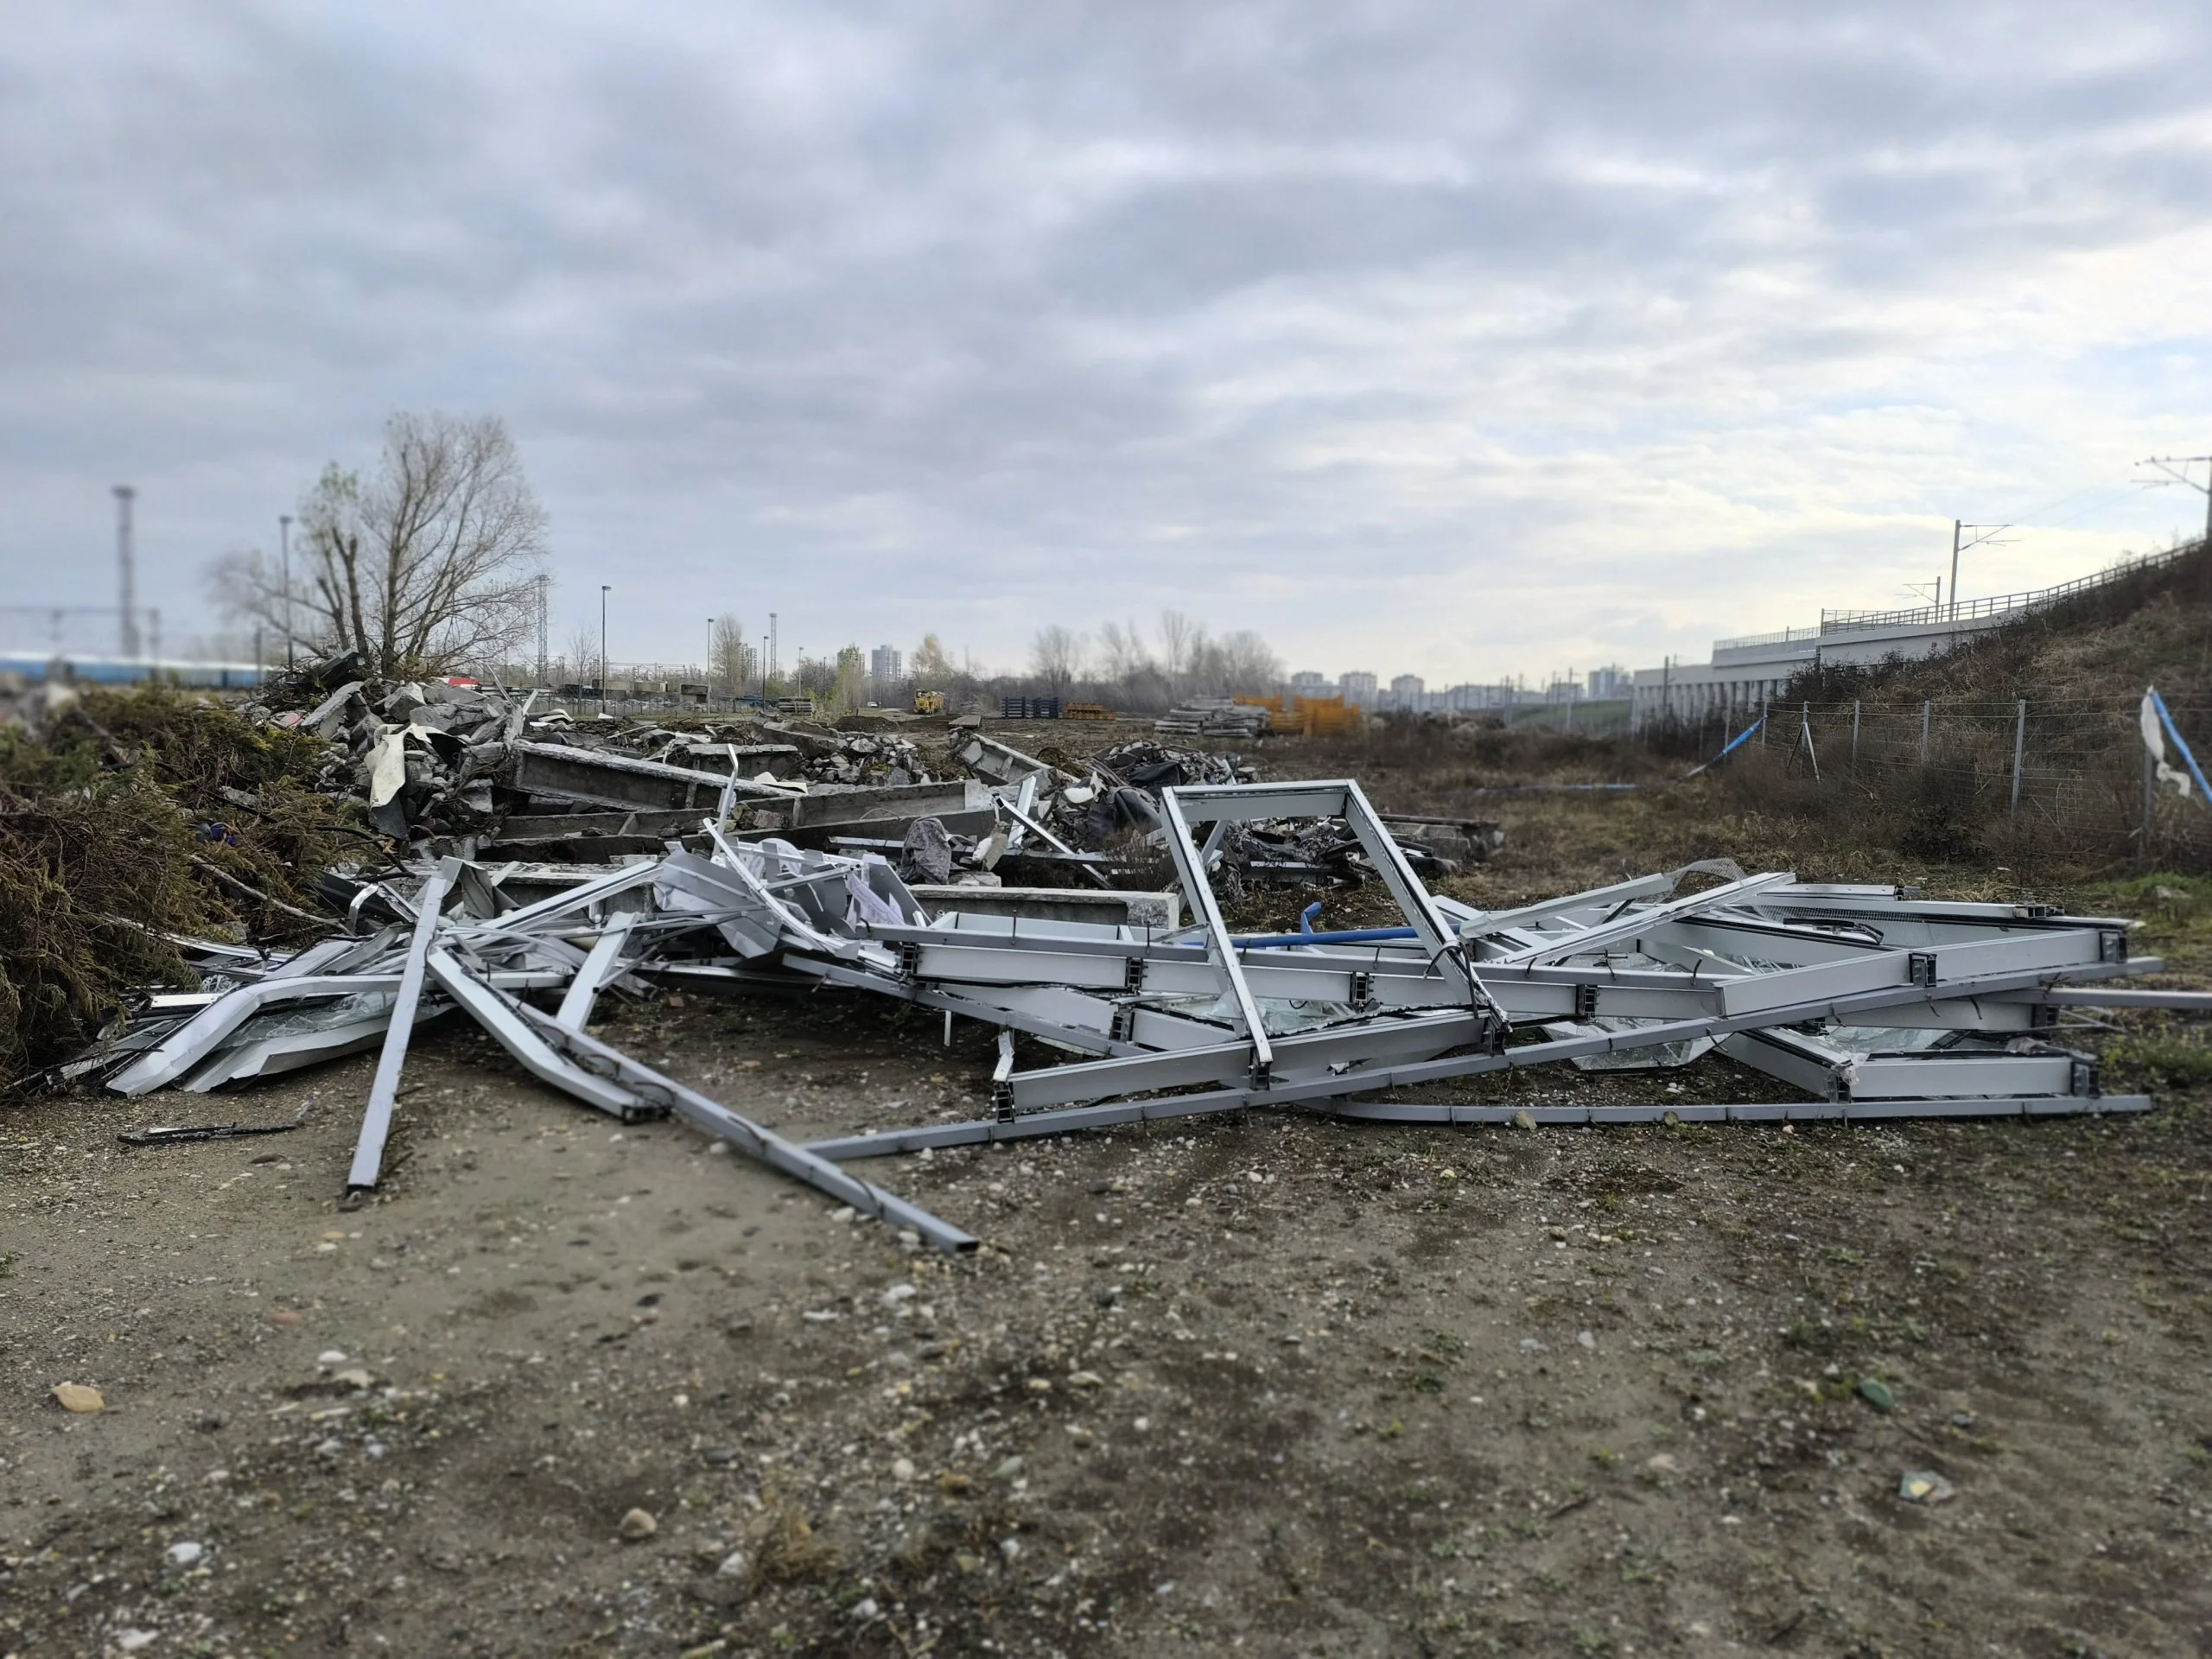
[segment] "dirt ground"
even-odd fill
[[[2015,1124],[1396,1129],[1274,1112],[854,1166],[985,1240],[976,1256],[945,1258],[666,1123],[624,1128],[539,1087],[466,1027],[447,1023],[417,1041],[383,1190],[350,1211],[339,1199],[372,1056],[219,1096],[54,1096],[0,1109],[0,1654],[2195,1654],[2212,1650],[2212,1088],[2161,1089],[2149,1116]],[[813,997],[610,1008],[610,1040],[790,1134],[814,1136],[982,1112],[993,1039],[852,993]],[[1611,875],[1656,833],[1602,804],[1507,806],[1509,854],[1459,889],[1497,899]],[[1713,1058],[1662,1077],[1511,1075],[1484,1085],[1498,1097],[1777,1099],[1778,1085]],[[116,1131],[155,1122],[290,1122],[289,1135],[134,1151]],[[104,1411],[65,1414],[48,1392],[65,1381],[100,1389]],[[1955,1495],[1906,1502],[1899,1481],[1924,1471]],[[1762,828],[1735,823],[1686,836],[1754,844]]]

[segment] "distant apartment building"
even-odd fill
[[[1454,711],[1469,712],[1510,708],[1520,702],[1532,700],[1533,695],[1522,692],[1510,682],[1488,683],[1463,683],[1452,686],[1445,693],[1443,707]]]
[[[1422,709],[1424,703],[1425,682],[1420,675],[1402,674],[1394,677],[1390,683],[1389,706],[1397,709],[1417,712]]]
[[[1306,671],[1292,674],[1289,683],[1290,690],[1294,696],[1316,697],[1325,695],[1328,690],[1328,683],[1325,677],[1318,671]]]
[[[903,677],[903,657],[900,651],[888,645],[881,645],[871,651],[868,660],[868,677],[873,685],[879,687],[896,685]]]
[[[1349,705],[1362,707],[1372,706],[1376,702],[1378,681],[1376,674],[1364,671],[1351,671],[1338,676],[1338,687],[1344,702]]]
[[[1592,702],[1627,698],[1631,695],[1632,674],[1617,664],[1589,671],[1587,677],[1587,695]]]

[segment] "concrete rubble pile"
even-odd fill
[[[2101,1095],[2094,1058],[2065,1045],[2068,1007],[2207,1007],[2212,996],[2111,986],[2160,964],[2127,955],[2128,923],[2017,905],[1928,902],[1896,886],[1835,886],[1707,865],[1496,912],[1432,894],[1354,782],[1168,785],[1156,797],[1171,892],[1052,894],[1061,910],[1028,912],[982,887],[917,891],[887,856],[741,835],[727,798],[673,846],[602,868],[502,865],[451,856],[354,889],[347,930],[286,957],[180,940],[206,978],[197,990],[162,992],[75,1069],[124,1094],[218,1089],[360,1050],[379,1052],[349,1185],[374,1187],[411,1032],[450,1013],[476,1021],[527,1071],[591,1109],[624,1121],[671,1114],[849,1206],[950,1250],[973,1249],[974,1236],[849,1173],[846,1164],[878,1155],[1260,1108],[1432,1125],[2019,1116],[2145,1110],[2145,1098]],[[796,988],[876,994],[995,1028],[999,1055],[988,1106],[973,1117],[802,1144],[590,1035],[597,998]],[[1343,932],[1233,933],[1224,921],[1210,862],[1232,828],[1326,823],[1353,842],[1397,906],[1399,925]],[[1422,1090],[1538,1065],[1654,1071],[1718,1050],[1783,1085],[1784,1098],[1723,1105],[1643,1102],[1526,1109],[1420,1097]],[[1028,758],[985,750],[977,761],[1001,772]]]

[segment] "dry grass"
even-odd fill
[[[757,1581],[774,1585],[803,1583],[826,1577],[838,1567],[840,1553],[814,1529],[803,1506],[779,1488],[770,1484],[760,1494],[762,1507],[747,1535],[747,1548]]]

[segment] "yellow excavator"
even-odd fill
[[[945,694],[940,690],[918,690],[913,694],[912,712],[918,715],[941,715],[946,711]]]

